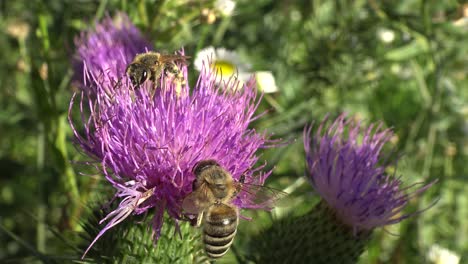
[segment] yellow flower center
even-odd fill
[[[220,60],[216,60],[211,64],[211,68],[216,71],[224,77],[229,77],[235,73],[236,71],[236,66],[232,63],[230,61]]]

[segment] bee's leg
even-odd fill
[[[151,87],[149,92],[151,100],[153,99],[155,94],[158,87],[158,85],[160,85],[161,78],[159,77],[155,77],[153,82],[152,87]]]
[[[168,62],[165,66],[166,71],[165,72],[166,76],[171,76],[173,81],[175,84],[175,89],[177,96],[180,96],[181,92],[181,86],[184,85],[185,85],[185,80],[182,73],[179,69],[175,63],[171,62],[169,64]]]
[[[161,78],[164,70],[160,66],[156,66],[156,67],[152,69],[151,74],[150,80],[153,81],[154,85],[155,88],[160,87],[161,89]]]
[[[175,91],[178,98],[180,97],[181,93],[181,84],[177,82],[176,84]]]
[[[136,100],[135,90],[131,90],[130,93],[130,97],[132,102],[134,103]]]
[[[234,191],[231,196],[232,200],[233,199],[239,194],[241,190],[241,186],[239,185],[237,186],[236,186]]]
[[[182,72],[180,71],[176,74],[175,78],[177,81],[177,87],[178,95],[180,95],[182,87],[181,89],[181,87],[186,85],[186,82]]]
[[[197,218],[195,217],[192,218],[187,215],[183,214],[182,214],[180,218],[182,221],[186,221],[190,223],[191,226],[195,226],[196,224]]]
[[[178,68],[177,65],[172,62],[168,62],[170,63],[166,63],[165,68],[167,73],[175,74],[178,72]]]
[[[173,67],[172,72],[174,76],[174,79],[181,85],[185,85],[185,79],[183,73],[176,64],[173,64]]]
[[[173,74],[173,68],[172,63],[168,62],[163,65],[163,70],[161,74],[164,74],[165,77],[168,78],[172,76]]]
[[[203,218],[203,214],[205,213],[201,212],[197,215],[197,218],[196,227],[200,227],[201,225],[202,220]]]
[[[245,179],[245,175],[241,175],[241,177],[240,177],[238,182],[241,183],[236,185],[235,190],[233,193],[232,198],[235,198],[240,192],[242,188],[242,184],[244,183]]]
[[[245,181],[245,175],[241,175],[239,179],[240,184],[241,183],[244,183]]]
[[[171,62],[165,65],[165,68],[169,74],[170,72],[170,74],[175,77],[173,78],[179,82],[185,81],[184,78],[183,73],[175,63]],[[181,84],[183,84],[182,82]]]

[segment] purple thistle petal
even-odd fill
[[[401,180],[393,175],[387,175],[385,171],[388,165],[381,153],[383,146],[389,141],[394,133],[389,129],[382,129],[382,124],[377,125],[371,124],[367,129],[360,124],[346,119],[346,114],[339,116],[326,130],[327,118],[321,123],[314,137],[310,136],[312,127],[304,129],[304,144],[310,180],[313,187],[335,212],[342,221],[357,230],[369,230],[378,227],[399,222],[413,214],[400,215],[410,198],[427,190],[434,182],[426,185],[411,193],[409,187],[403,189]]]
[[[135,209],[149,198],[150,198],[154,191],[153,189],[148,190],[142,193],[142,192],[136,190],[142,188],[142,186],[134,181],[129,181],[123,185],[119,184],[114,185],[118,190],[116,197],[124,197],[120,203],[118,208],[110,213],[103,219],[98,223],[101,224],[109,219],[109,221],[107,224],[98,234],[88,247],[84,253],[82,257],[83,258],[95,243],[105,232],[121,222],[134,212]]]

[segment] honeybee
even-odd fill
[[[157,85],[159,82],[162,75],[172,75],[175,81],[178,81],[182,86],[184,83],[184,77],[182,72],[176,64],[176,63],[187,64],[187,59],[191,57],[181,55],[171,54],[162,54],[158,52],[150,51],[145,53],[137,54],[132,62],[126,67],[126,72],[135,88],[148,80],[152,81]]]
[[[271,208],[277,200],[286,195],[284,192],[266,187],[244,183],[245,178],[243,176],[238,182],[234,181],[231,174],[223,168],[214,160],[204,160],[197,163],[192,170],[196,177],[193,183],[193,191],[183,199],[182,208],[186,214],[196,215],[196,221],[195,225],[198,227],[203,223],[203,239],[205,251],[210,258],[219,258],[226,254],[232,244],[237,231],[237,227],[239,222],[239,208],[231,202],[239,195],[243,194],[242,199],[244,207],[257,207],[267,209]]]

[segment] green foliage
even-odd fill
[[[334,116],[345,111],[368,122],[383,121],[385,126],[394,128],[396,135],[393,141],[397,150],[404,153],[397,172],[407,184],[438,178],[440,182],[420,199],[415,199],[408,210],[423,209],[436,198],[440,199],[436,206],[412,219],[390,228],[398,237],[378,229],[361,259],[362,263],[416,263],[424,259],[430,246],[436,243],[455,251],[466,260],[468,256],[468,175],[466,169],[468,158],[468,133],[467,26],[454,25],[460,18],[461,1],[331,1],[315,0],[309,1],[239,0],[233,15],[224,17],[213,11],[215,1],[152,0],[60,1],[37,0],[33,1],[4,1],[0,3],[0,48],[3,54],[0,66],[0,221],[0,262],[60,262],[78,259],[82,246],[89,242],[90,236],[83,240],[78,234],[84,231],[79,223],[87,219],[85,207],[91,202],[105,203],[95,194],[113,195],[99,175],[85,176],[98,173],[88,167],[69,162],[87,160],[73,147],[71,131],[67,123],[68,104],[73,90],[71,85],[72,71],[70,62],[74,49],[73,37],[107,14],[124,11],[154,43],[158,50],[173,51],[183,46],[187,54],[194,57],[197,51],[209,45],[222,46],[236,51],[257,70],[270,70],[275,76],[281,93],[265,95],[260,109],[270,111],[254,124],[256,129],[267,129],[278,137],[292,140],[287,147],[265,150],[262,156],[274,170],[268,185],[292,191],[292,206],[276,210],[273,216],[278,218],[298,215],[309,210],[315,201],[306,182],[296,180],[304,174],[304,158],[301,135],[304,125],[322,119],[327,112]],[[163,237],[154,248],[145,225],[128,218],[123,224],[108,232],[102,240],[115,239],[115,245],[100,255],[92,255],[98,259],[106,257],[111,262],[141,260],[145,258],[164,262],[193,253],[184,241],[198,232],[185,224],[181,226],[183,240],[173,239],[171,222],[166,220]],[[242,260],[248,250],[248,241],[270,225],[272,216],[265,213],[248,212],[253,216],[252,222],[242,221],[234,248],[237,253],[226,256],[229,261]],[[170,255],[175,245],[180,246],[188,254]],[[212,11],[217,21],[210,21],[206,11]]]

